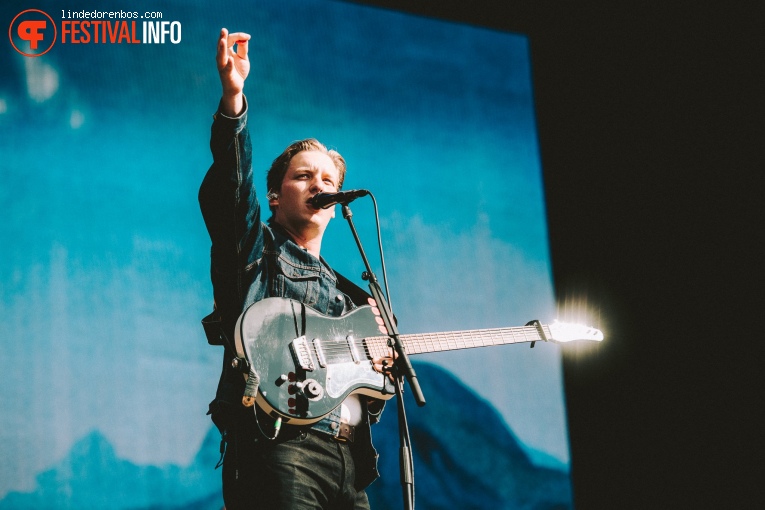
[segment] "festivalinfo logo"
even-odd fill
[[[38,57],[48,52],[55,45],[57,34],[56,25],[52,17],[43,11],[35,9],[29,9],[19,13],[12,21],[9,28],[9,36],[11,43],[16,51],[27,57]]]
[[[182,27],[180,21],[165,21],[162,12],[111,11],[91,10],[61,10],[61,19],[58,24],[50,14],[37,9],[28,9],[19,13],[11,22],[9,29],[9,38],[12,45],[17,52],[27,57],[40,57],[49,51],[56,43],[81,45],[98,44],[180,44],[182,37]]]

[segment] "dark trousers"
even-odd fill
[[[369,510],[369,503],[365,491],[356,491],[354,487],[355,468],[348,443],[339,443],[322,433],[302,430],[293,433],[274,441],[255,437],[248,433],[240,433],[228,438],[228,444],[223,466],[223,493],[226,510]]]

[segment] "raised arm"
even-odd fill
[[[217,309],[227,326],[227,334],[233,331],[233,322],[242,310],[246,291],[252,277],[254,264],[262,255],[263,243],[260,219],[260,205],[257,200],[252,169],[252,148],[247,124],[248,120],[247,102],[243,94],[244,83],[249,71],[249,62],[247,58],[247,41],[251,37],[243,33],[228,34],[228,30],[222,29],[218,41],[216,59],[223,89],[222,98],[212,126],[210,144],[213,160],[200,188],[199,201],[205,223],[212,242],[211,263],[211,276]]]
[[[217,48],[216,61],[222,86],[221,112],[230,117],[235,117],[241,114],[244,108],[243,90],[245,81],[250,71],[250,63],[248,57],[248,42],[251,35],[241,32],[229,34],[227,29],[223,28],[220,33]],[[236,51],[233,50],[236,45]]]

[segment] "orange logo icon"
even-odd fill
[[[14,49],[23,55],[29,57],[37,57],[46,53],[52,48],[55,43],[57,35],[57,31],[55,23],[51,17],[45,12],[35,9],[28,9],[20,13],[13,19],[9,28],[9,38]]]

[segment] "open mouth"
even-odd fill
[[[315,196],[310,198],[306,201],[306,203],[307,205],[315,210],[319,210],[321,208],[316,207],[312,202]]]

